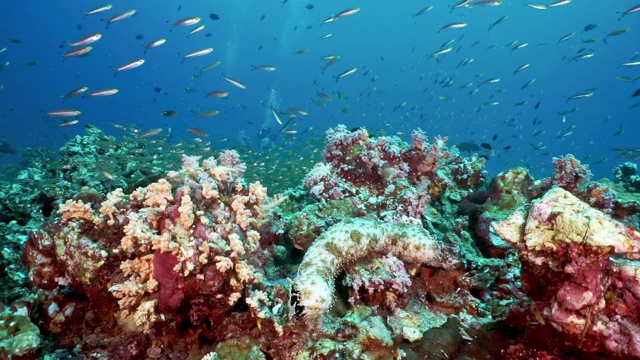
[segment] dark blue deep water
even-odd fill
[[[640,11],[621,17],[622,13],[638,4],[636,0],[604,1],[574,0],[568,4],[540,10],[527,5],[527,1],[505,1],[501,6],[452,9],[455,1],[319,1],[301,0],[219,1],[118,1],[107,12],[85,16],[83,12],[106,4],[98,1],[38,1],[14,1],[3,7],[0,17],[0,93],[1,141],[16,149],[16,154],[0,153],[1,163],[18,163],[24,147],[46,146],[56,150],[90,123],[115,136],[127,134],[112,124],[142,131],[160,127],[176,141],[195,138],[187,127],[205,132],[217,147],[247,145],[257,148],[280,142],[287,135],[290,148],[324,134],[325,130],[338,124],[367,127],[373,134],[408,134],[419,126],[431,136],[449,136],[449,145],[468,141],[491,144],[493,151],[481,151],[491,158],[486,165],[491,175],[519,164],[530,167],[535,175],[544,176],[551,174],[551,157],[571,153],[590,166],[597,178],[610,176],[612,168],[625,161],[636,161],[640,152],[625,150],[640,147],[640,97],[631,96],[640,89],[640,67],[621,64],[640,61]],[[97,32],[103,35],[87,56],[64,58],[72,42]],[[292,108],[304,109],[309,115],[298,115],[283,134],[269,107],[285,114]],[[66,93],[86,85],[88,92],[115,87],[119,93],[105,97],[79,96],[63,100]],[[62,109],[81,110],[77,125],[58,127],[60,123],[73,119],[48,117],[47,112]],[[139,58],[146,61],[141,67],[115,75],[115,68]],[[137,11],[133,17],[106,26],[107,19],[134,7]],[[324,20],[354,6],[362,9],[357,13],[323,25]],[[184,54],[211,46],[215,51],[205,56],[183,60]],[[201,16],[199,24],[188,27],[171,27],[177,20]],[[229,91],[227,99],[205,97],[210,91]],[[145,51],[145,45],[164,37],[165,45]],[[326,56],[340,56],[340,60],[323,71]],[[215,117],[199,118],[194,115],[215,109],[221,113]],[[225,76],[241,82],[248,88],[240,89],[224,80]],[[440,29],[449,23],[467,23],[462,29]],[[201,74],[199,69],[220,60],[220,66]],[[355,67],[357,72],[336,81],[336,75]],[[276,66],[276,71],[253,70],[256,65]],[[412,16],[431,3],[433,10],[418,16]],[[449,46],[450,52],[434,57],[429,55]],[[206,25],[201,32],[186,36],[197,25]],[[179,113],[174,117],[162,116],[168,110]],[[331,96],[331,101],[321,99],[318,92]],[[591,96],[570,100],[577,93]],[[517,67],[526,64],[530,66],[514,74]],[[568,34],[575,34],[565,41],[559,40]]]

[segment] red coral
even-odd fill
[[[553,158],[554,170],[552,177],[553,184],[557,185],[577,195],[580,186],[589,182],[592,175],[587,165],[581,164],[571,153],[563,157]]]
[[[612,213],[617,198],[611,187],[595,182],[588,185],[584,192],[581,194],[580,198],[594,207],[599,209],[607,213]]]
[[[173,312],[179,307],[184,297],[184,283],[179,273],[174,270],[179,261],[176,256],[169,253],[163,253],[156,250],[153,260],[153,274],[159,285],[159,309],[164,312]]]
[[[399,137],[393,136],[371,137],[363,127],[351,132],[344,125],[340,125],[327,131],[327,144],[323,154],[325,160],[324,164],[318,164],[305,178],[304,185],[309,191],[312,197],[324,200],[331,200],[355,197],[366,207],[366,212],[375,213],[386,221],[404,221],[408,218],[420,219],[425,213],[429,202],[438,199],[451,187],[458,185],[464,190],[470,190],[485,180],[484,160],[479,158],[468,159],[457,156],[453,159],[446,145],[447,138],[435,137],[432,143],[428,142],[425,133],[419,129],[413,132],[411,146],[401,141]]]

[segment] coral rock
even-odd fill
[[[549,324],[558,331],[566,335],[561,341],[571,343],[587,352],[605,351],[612,355],[627,357],[631,356],[640,358],[640,319],[640,270],[637,255],[640,250],[640,233],[611,218],[602,212],[592,208],[564,189],[554,187],[540,200],[534,201],[526,219],[521,212],[516,212],[506,220],[493,224],[494,229],[506,241],[511,243],[518,249],[523,266],[522,277],[526,293],[533,300],[531,311],[541,324]]]

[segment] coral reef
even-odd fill
[[[640,193],[640,175],[637,171],[637,164],[629,162],[625,162],[625,163],[618,166],[613,170],[614,178],[614,182],[621,183],[626,191],[636,193]]]
[[[128,136],[122,143],[90,126],[86,135],[71,139],[61,152],[60,164],[46,168],[51,154],[33,150],[29,166],[11,176],[22,176],[0,196],[0,230],[4,234],[0,273],[11,280],[1,299],[6,305],[0,319],[0,357],[159,359],[259,359],[292,360],[349,358],[376,359],[472,358],[477,359],[579,358],[640,358],[637,335],[640,274],[638,270],[640,200],[631,192],[635,167],[627,163],[616,169],[616,182],[592,181],[589,169],[570,154],[554,159],[555,170],[549,178],[535,179],[524,167],[503,171],[487,183],[482,156],[462,157],[439,136],[429,142],[421,129],[412,132],[410,144],[395,136],[371,136],[363,127],[350,131],[342,125],[328,131],[322,161],[309,170],[299,187],[269,198],[262,182],[247,183],[247,170],[258,180],[263,175],[281,185],[288,183],[256,159],[247,166],[235,151],[221,151],[217,157],[182,156],[182,170],[170,171],[181,152],[209,150],[206,142],[192,148],[168,145],[163,137],[151,140]],[[22,192],[24,202],[9,203],[9,198]]]
[[[0,314],[0,358],[7,359],[16,358],[20,356],[28,354],[39,347],[41,342],[40,335],[40,331],[38,327],[29,320],[29,311],[24,308],[16,308],[14,312],[9,309],[4,309]]]
[[[446,138],[436,137],[432,144],[428,143],[425,133],[417,129],[412,135],[412,142],[409,146],[396,137],[370,137],[366,129],[362,128],[350,132],[343,124],[327,131],[326,139],[327,144],[323,152],[324,162],[317,164],[305,177],[303,185],[309,192],[311,197],[323,201],[350,198],[367,214],[375,215],[383,221],[419,224],[422,216],[426,214],[429,203],[437,200],[449,189],[457,191],[470,191],[485,180],[484,159],[479,157],[464,158],[446,148]]]
[[[492,224],[502,239],[514,245],[518,251],[523,265],[522,277],[526,294],[532,299],[530,317],[538,322],[540,327],[551,327],[563,335],[564,342],[554,345],[558,347],[578,346],[587,353],[608,352],[612,355],[627,357],[640,357],[639,319],[640,277],[637,255],[640,251],[640,233],[633,228],[629,228],[583,202],[565,190],[555,187],[534,203],[527,215],[521,211],[516,211],[506,220]],[[529,328],[530,333],[536,331]]]
[[[270,257],[268,251],[260,247],[266,190],[257,183],[246,185],[242,178],[245,167],[235,152],[225,151],[218,159],[208,158],[200,164],[199,157],[184,157],[184,166],[180,172],[169,172],[168,177],[125,195],[121,188],[111,191],[102,203],[86,203],[81,200],[69,200],[59,207],[60,219],[49,223],[42,230],[32,233],[25,247],[24,259],[30,280],[38,287],[53,291],[45,303],[47,307],[45,322],[48,329],[72,341],[72,336],[80,336],[84,328],[99,320],[104,323],[102,331],[115,320],[130,333],[150,334],[139,337],[136,353],[141,353],[148,341],[157,341],[178,331],[178,325],[187,322],[200,329],[199,335],[214,340],[223,339],[230,328],[220,325],[239,301],[256,311],[256,318],[273,317],[269,309],[259,307],[265,302],[275,306],[278,302],[260,289]],[[108,351],[114,351],[120,339],[105,340]],[[269,292],[279,286],[271,283]],[[94,330],[95,336],[100,336],[100,330]],[[136,356],[132,352],[125,357]]]

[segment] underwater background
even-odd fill
[[[364,126],[371,131],[405,135],[419,126],[430,135],[448,136],[450,145],[468,141],[491,144],[487,168],[492,174],[515,165],[525,165],[538,175],[550,168],[549,157],[571,152],[590,166],[597,178],[608,176],[624,152],[611,149],[637,147],[638,117],[638,67],[621,65],[638,60],[638,36],[632,28],[637,14],[620,15],[635,4],[631,1],[575,2],[542,10],[527,6],[527,1],[509,1],[497,6],[454,7],[454,2],[428,4],[420,1],[384,2],[313,2],[292,1],[162,2],[117,4],[111,10],[89,16],[83,13],[105,4],[94,2],[79,4],[63,2],[16,3],[4,10],[0,27],[3,35],[1,83],[3,134],[11,147],[47,146],[56,149],[90,123],[112,135],[124,134],[112,125],[135,126],[140,132],[159,127],[175,141],[194,139],[186,128],[201,129],[215,148],[245,145],[258,149],[275,143],[294,150],[313,136],[322,138],[326,129],[342,123],[349,128]],[[64,58],[70,43],[90,34],[103,34],[86,56]],[[283,134],[269,107],[285,113],[296,107],[309,113],[305,116],[298,114],[289,128],[298,134]],[[84,85],[93,91],[115,87],[120,92],[103,97],[80,96],[64,99],[65,94]],[[47,112],[62,109],[81,110],[76,126],[57,127],[68,118],[47,117]],[[174,22],[187,17],[200,17],[205,29],[187,37],[195,26],[173,27]],[[363,6],[359,13],[323,25],[323,21],[347,8]],[[106,27],[106,20],[130,8],[137,10],[134,16]],[[145,59],[144,66],[115,75],[115,68],[138,59]],[[206,56],[182,59],[188,52],[210,47],[215,50]],[[227,99],[205,97],[211,91],[228,91]],[[147,44],[164,37],[166,44],[144,51]],[[324,70],[326,56],[340,56],[340,60]],[[223,79],[224,75],[247,85],[241,90]],[[200,119],[194,115],[215,109],[221,114]],[[2,162],[18,162],[19,154],[4,154]],[[450,23],[468,23],[461,29],[440,29]],[[356,73],[336,81],[336,76],[353,67]],[[199,71],[218,60],[221,65],[203,73]],[[437,56],[429,55],[449,46],[452,52]],[[259,65],[275,66],[275,71],[254,70]],[[594,93],[589,97],[567,100],[579,93]],[[163,117],[164,111],[177,111],[176,117]],[[433,10],[413,16],[430,4]],[[318,92],[332,97],[330,102],[319,97]],[[529,67],[514,74],[516,68],[529,63]],[[586,53],[594,56],[573,61]],[[620,30],[630,30],[617,36],[611,35]],[[481,84],[497,77],[499,82]]]
[[[640,5],[636,0],[612,1],[308,1],[286,0],[161,2],[40,1],[11,3],[0,16],[0,359],[498,359],[640,359],[640,140]]]

